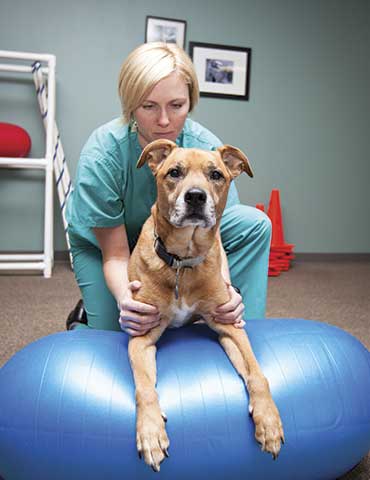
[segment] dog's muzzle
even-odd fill
[[[201,189],[196,188],[192,188],[185,193],[184,199],[189,209],[189,207],[194,210],[199,210],[203,209],[203,208],[206,203],[207,199],[207,195],[205,191]]]
[[[209,228],[215,225],[215,212],[214,203],[210,195],[208,195],[206,191],[200,188],[192,187],[177,199],[175,208],[171,216],[171,223],[177,227],[182,227],[190,225],[203,227],[204,228]]]
[[[185,218],[189,219],[198,220],[205,220],[206,214],[205,210],[207,201],[207,194],[204,190],[197,188],[192,188],[187,191],[184,196],[185,208],[186,206]]]

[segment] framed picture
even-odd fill
[[[184,49],[185,48],[186,26],[186,21],[152,16],[146,16],[145,42],[155,42],[159,41],[169,43],[175,43]]]
[[[194,42],[189,42],[189,52],[195,67],[198,78],[200,90],[200,95],[206,97],[214,97],[245,100],[249,100],[250,73],[251,63],[251,49],[247,48]]]

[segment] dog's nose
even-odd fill
[[[199,207],[205,204],[207,199],[207,195],[205,191],[201,189],[195,188],[191,188],[193,189],[188,190],[185,195],[185,202],[191,206],[194,207]]]

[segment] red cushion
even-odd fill
[[[0,157],[11,157],[15,158],[20,157],[26,157],[31,149],[31,139],[29,135],[23,128],[13,124],[0,122]]]

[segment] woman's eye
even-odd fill
[[[149,104],[145,105],[143,105],[142,108],[146,110],[149,110],[153,108],[153,105]]]
[[[179,109],[184,105],[180,104],[173,104],[172,106],[174,107],[172,108]]]
[[[179,178],[181,174],[180,170],[178,169],[171,169],[168,173],[169,176],[173,178]]]
[[[219,180],[224,177],[223,176],[222,173],[216,170],[215,170],[211,172],[210,176],[211,180],[215,180],[215,181]]]

